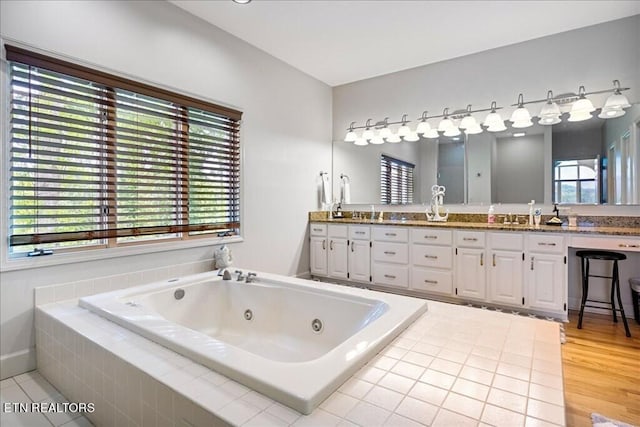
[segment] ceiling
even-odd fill
[[[232,1],[168,0],[173,4],[259,48],[277,58],[331,86],[335,86],[466,55],[620,18],[640,13],[640,1],[588,0],[547,1],[431,1],[377,0],[371,1],[255,0],[248,4],[238,4]]]

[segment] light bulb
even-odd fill
[[[506,127],[502,118],[499,113],[493,111],[487,115],[483,124],[488,127],[487,131],[495,132],[504,131]]]
[[[397,134],[392,133],[387,139],[387,142],[392,143],[397,143],[401,142],[401,139],[399,135]]]
[[[513,123],[512,127],[517,128],[523,128],[528,127],[533,125],[529,111],[524,107],[518,107],[513,113],[510,119]]]
[[[618,92],[617,92],[612,95],[608,97],[602,110],[598,117],[605,119],[618,117],[622,116],[626,113],[623,109],[630,107],[629,101],[625,96]]]
[[[368,144],[367,140],[361,137],[355,140],[354,145],[360,146],[364,146],[368,145]]]
[[[373,138],[374,136],[374,131],[369,128],[367,128],[362,134],[362,138],[366,139],[364,140],[369,140]]]
[[[419,137],[417,133],[415,132],[410,132],[409,135],[405,136],[404,139],[406,141],[411,142],[415,142],[419,140]]]
[[[379,131],[379,135],[381,138],[385,138],[385,139],[391,136],[392,132],[391,131],[388,127],[384,127]]]
[[[437,129],[433,128],[432,128],[424,134],[423,133],[423,137],[431,139],[438,138],[439,138],[439,135]]]
[[[548,99],[546,104],[542,108],[539,114],[539,124],[544,125],[552,125],[561,122],[560,115],[561,117],[561,112],[559,107],[556,102],[552,101],[552,94],[550,90],[549,92]]]
[[[398,134],[400,137],[404,137],[408,135],[411,131],[409,127],[404,122],[401,127],[398,130]]]
[[[345,136],[344,141],[347,142],[355,142],[357,138],[357,135],[355,131],[351,130],[349,130]]]
[[[444,132],[444,136],[451,137],[459,136],[461,133],[458,127],[454,126],[453,126],[449,128]]]
[[[477,134],[479,134],[483,132],[483,131],[482,127],[478,124],[476,122],[475,126],[471,126],[466,128],[464,132],[468,135]]]
[[[384,140],[381,136],[377,135],[379,136],[375,136],[369,141],[371,145],[372,144],[377,145],[385,143],[384,142]]]
[[[453,127],[454,127],[454,124],[452,120],[445,116],[445,118],[441,120],[438,126],[438,131],[440,132],[444,132]]]
[[[430,131],[432,129],[431,128],[430,124],[426,121],[423,121],[418,124],[418,125],[415,132],[419,134],[424,134]]]
[[[461,121],[459,125],[460,130],[461,129],[465,129],[473,127],[477,125],[477,121],[476,120],[473,116],[469,115],[466,115]]]
[[[582,111],[574,112],[572,111],[568,119],[569,122],[578,122],[588,120],[592,118],[591,113],[587,111]]]

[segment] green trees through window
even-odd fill
[[[99,74],[95,81],[31,65],[27,62],[10,61],[10,244],[12,253],[22,253],[36,248],[103,247],[152,239],[181,238],[210,233],[229,235],[239,233],[239,180],[240,176],[239,113],[228,116],[219,113],[220,107],[212,105],[211,111],[158,96],[149,96],[149,87],[143,86],[143,94],[131,89],[130,81],[126,88],[104,84],[105,75]],[[7,47],[9,60],[12,51]]]

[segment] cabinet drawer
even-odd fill
[[[375,242],[372,249],[374,261],[388,262],[393,263],[408,264],[408,244],[401,243],[379,242]]]
[[[530,252],[557,253],[564,253],[565,247],[564,236],[552,235],[542,233],[538,234],[531,234],[527,236],[527,247]]]
[[[347,239],[348,235],[348,226],[344,225],[329,225],[328,228],[328,236],[330,237]]]
[[[310,235],[313,236],[326,236],[327,234],[327,224],[310,223]]]
[[[408,242],[408,229],[404,228],[390,227],[373,227],[373,240],[377,241],[394,242]]]
[[[452,273],[448,271],[431,270],[422,268],[414,268],[412,271],[412,279],[411,288],[416,290],[451,295],[453,286],[452,287],[453,281]]]
[[[408,267],[404,266],[391,265],[387,264],[373,264],[373,279],[374,283],[384,285],[406,288],[408,288]]]
[[[418,228],[411,231],[412,242],[415,243],[435,245],[451,245],[452,241],[452,230],[441,230],[425,228]]]
[[[452,251],[451,247],[419,245],[414,244],[412,247],[412,264],[417,266],[443,268],[452,268]]]
[[[522,234],[518,233],[490,233],[489,236],[490,245],[491,249],[502,250],[507,250],[522,251],[524,244],[524,238]]]
[[[469,231],[456,231],[455,236],[456,246],[460,247],[483,248],[485,247],[485,232]]]
[[[370,240],[370,227],[366,226],[349,226],[349,239],[354,240]]]

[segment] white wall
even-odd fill
[[[523,93],[525,100],[544,99],[548,90],[552,89],[554,93],[577,92],[580,85],[584,85],[587,91],[611,88],[613,79],[619,79],[623,86],[632,88],[625,93],[633,104],[640,100],[640,14],[635,16],[487,51],[336,87],[333,92],[333,141],[341,140],[350,122],[354,121],[361,126],[369,117],[375,121],[385,117],[396,122],[404,113],[415,120],[410,125],[416,126],[415,119],[426,109],[430,115],[440,114],[446,106],[452,111],[465,108],[468,103],[475,108],[487,108],[493,100],[505,109],[500,111],[506,119],[516,107],[510,107],[517,99],[519,93]],[[598,213],[637,214],[637,207],[585,207],[574,209],[587,214]],[[596,106],[602,106],[607,95],[590,96]],[[535,104],[533,110],[543,105]]]
[[[1,34],[6,42],[17,42],[110,71],[231,106],[244,112],[241,130],[241,141],[244,155],[242,165],[242,223],[244,242],[232,245],[235,264],[253,269],[289,275],[308,272],[307,211],[319,209],[315,178],[321,170],[331,170],[331,88],[257,49],[168,3],[162,2],[93,1],[85,2],[36,1],[4,2],[0,2]],[[40,286],[158,267],[193,260],[212,258],[212,246],[128,257],[1,273],[0,347],[3,375],[9,370],[33,368],[31,360],[33,345],[33,289]]]

